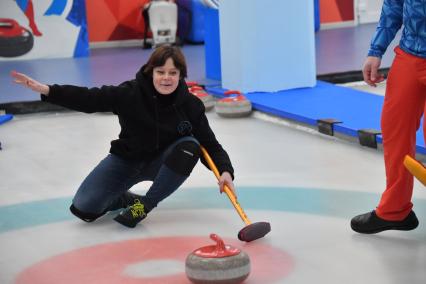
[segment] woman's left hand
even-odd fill
[[[219,179],[218,184],[220,189],[220,193],[223,193],[224,191],[224,186],[227,185],[228,187],[232,192],[236,199],[237,197],[237,193],[236,195],[235,189],[232,178],[231,174],[228,172],[223,172]]]
[[[9,74],[14,78],[14,82],[21,85],[34,91],[42,94],[46,96],[49,94],[49,89],[50,89],[48,85],[41,83],[30,77],[22,73],[16,72],[17,71],[13,71]]]

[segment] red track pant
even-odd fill
[[[381,123],[386,174],[386,189],[383,193],[376,211],[377,215],[382,218],[388,220],[402,220],[408,215],[413,206],[411,201],[413,190],[413,177],[405,168],[403,164],[404,156],[407,154],[414,157],[415,153],[416,139],[416,132],[420,125],[420,120],[424,112],[425,107],[426,89],[426,59],[411,55],[403,51],[398,46],[395,50],[396,55],[388,75],[385,98],[382,112]],[[424,122],[422,127],[426,128]]]

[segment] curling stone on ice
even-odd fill
[[[203,103],[206,110],[207,111],[211,110],[214,107],[215,101],[212,95],[208,94],[203,87],[194,82],[187,82],[187,86],[189,87],[189,92],[194,95],[198,97]]]
[[[243,95],[239,91],[231,90],[225,92],[224,95],[228,96],[217,101],[215,105],[215,109],[217,114],[223,117],[235,118],[236,117],[244,117],[250,115],[252,111],[252,105],[250,101]],[[229,96],[234,94],[237,96]]]
[[[190,88],[189,89],[190,93],[191,93],[199,98],[203,103],[206,110],[206,111],[211,110],[214,106],[215,102],[213,96],[207,93],[202,87],[198,86],[194,86]]]
[[[229,245],[225,245],[222,239],[217,234],[211,234],[210,238],[216,242],[216,244],[199,248],[195,250],[187,256],[185,270],[187,276],[190,281],[197,284],[205,283],[212,284],[234,284],[243,282],[248,276],[250,272],[250,260],[248,255],[243,251]]]

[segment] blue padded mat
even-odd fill
[[[14,116],[10,114],[6,114],[4,115],[0,115],[0,124],[4,123],[12,119],[13,117]]]
[[[320,81],[317,81],[317,85],[312,88],[304,88],[288,90],[272,93],[249,93],[245,95],[252,103],[254,109],[267,113],[311,125],[316,126],[318,119],[335,119],[342,122],[334,125],[334,131],[350,136],[357,137],[357,131],[361,129],[373,129],[380,130],[380,116],[384,98],[383,96],[376,95],[346,87],[337,86],[333,84]],[[425,144],[424,140],[422,126],[417,133],[417,152],[426,154]],[[219,97],[223,97],[224,89],[216,87],[208,88],[205,89],[210,93]],[[381,143],[381,137],[379,134],[377,141]]]

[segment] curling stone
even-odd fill
[[[201,86],[193,86],[189,88],[189,92],[198,97],[203,103],[206,110],[207,111],[211,110],[214,106],[215,105],[215,101],[212,95],[208,94]]]
[[[216,245],[205,246],[197,249],[187,256],[186,261],[185,271],[188,278],[192,283],[199,284],[231,284],[242,283],[248,276],[250,272],[250,260],[248,255],[244,252],[234,247],[224,244],[223,240],[216,234],[211,234],[210,237],[212,240],[216,241]]]
[[[231,90],[224,93],[228,97],[220,99],[216,102],[215,107],[216,112],[219,116],[226,117],[230,118],[243,117],[250,115],[252,111],[252,105],[250,101],[238,91]],[[235,94],[238,96],[229,96]]]

